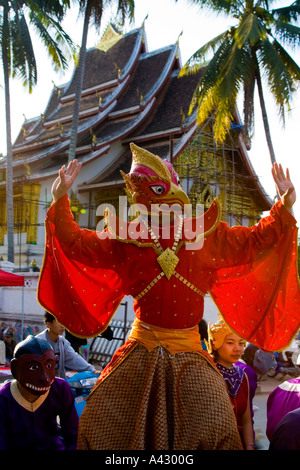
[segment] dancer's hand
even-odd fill
[[[279,196],[283,204],[290,213],[294,204],[296,200],[296,192],[293,184],[290,179],[289,171],[287,168],[285,174],[283,170],[281,164],[275,163],[272,169],[272,174]]]
[[[65,165],[59,170],[58,176],[54,182],[51,189],[53,200],[56,201],[65,195],[71,187],[77,176],[81,168],[82,164],[77,162],[76,158],[75,160],[70,161],[66,170]]]

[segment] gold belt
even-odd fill
[[[201,338],[199,333],[198,326],[186,329],[169,329],[157,327],[140,321],[139,319],[135,318],[129,337],[129,339],[134,340],[140,343],[150,351],[157,346],[161,346],[167,349],[172,354],[187,352],[202,352],[203,350],[201,343]]]

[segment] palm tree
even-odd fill
[[[15,0],[0,0],[0,34],[1,54],[4,78],[5,97],[7,150],[6,161],[6,196],[7,218],[8,261],[14,262],[14,218],[13,195],[13,162],[11,128],[10,95],[10,78],[20,78],[30,93],[37,82],[37,68],[30,30],[30,25],[36,30],[40,39],[45,46],[56,70],[67,68],[69,55],[73,52],[73,43],[60,25],[70,1],[56,0],[29,0],[25,1]]]
[[[220,143],[224,141],[232,123],[239,93],[243,92],[243,111],[244,123],[243,130],[246,143],[250,145],[254,132],[254,93],[256,84],[258,93],[267,143],[272,164],[276,161],[270,133],[263,91],[262,76],[266,78],[268,88],[275,100],[283,126],[285,121],[285,108],[289,108],[291,100],[296,91],[300,78],[300,68],[283,46],[297,46],[300,41],[300,28],[292,22],[298,19],[300,11],[300,0],[296,1],[288,7],[270,10],[269,6],[274,0],[190,0],[190,2],[216,12],[231,15],[238,23],[208,42],[197,51],[186,63],[181,73],[182,75],[193,73],[203,68],[203,73],[196,89],[191,103],[190,112],[197,106],[197,120],[199,124],[203,123],[213,112],[215,121],[214,126],[215,140]]]
[[[68,157],[69,161],[74,159],[76,155],[77,133],[78,129],[80,105],[85,65],[86,51],[87,39],[89,26],[91,22],[99,29],[100,27],[102,15],[104,8],[114,2],[114,0],[98,1],[100,0],[79,0],[79,5],[80,11],[84,16],[83,30],[81,44],[77,74],[74,105],[72,124],[70,135],[69,155]],[[134,0],[117,0],[117,14],[121,14],[121,21],[123,24],[127,16],[132,20],[134,16],[134,6],[135,8]]]

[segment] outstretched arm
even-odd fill
[[[67,169],[63,166],[59,171],[58,177],[57,177],[52,186],[52,195],[54,202],[56,201],[65,195],[71,187],[77,176],[81,168],[82,164],[77,162],[77,160],[73,160],[69,162]]]
[[[272,174],[279,196],[283,204],[288,211],[292,213],[292,208],[296,200],[296,194],[294,186],[290,179],[289,171],[287,168],[285,174],[282,167],[281,164],[275,163],[272,169]]]

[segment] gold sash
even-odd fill
[[[161,346],[168,350],[172,354],[187,352],[198,352],[202,353],[203,349],[201,343],[201,338],[199,333],[198,326],[186,329],[169,329],[157,327],[153,325],[147,324],[135,318],[130,334],[128,339],[137,341],[147,348],[148,352],[157,346]]]

